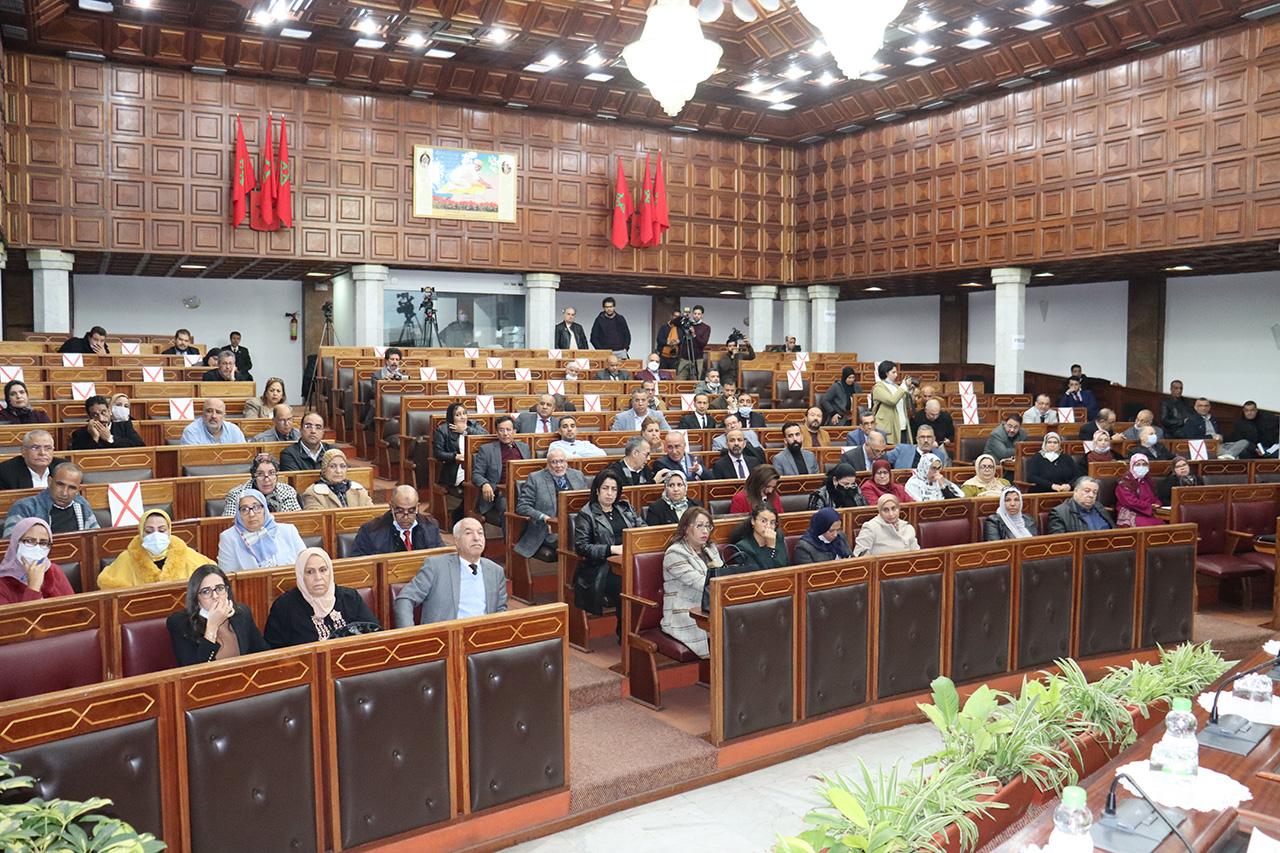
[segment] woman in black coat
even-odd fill
[[[166,622],[178,666],[185,666],[270,650],[255,624],[249,607],[234,601],[228,577],[217,565],[207,564],[196,568],[189,578],[186,609],[170,615]]]
[[[339,586],[334,582],[332,560],[321,548],[307,548],[300,553],[295,566],[297,586],[279,596],[272,604],[265,626],[264,636],[270,648],[280,648],[325,640],[334,637],[380,629],[380,622],[355,589]]]
[[[1043,440],[1041,451],[1025,460],[1024,465],[1024,473],[1027,480],[1033,484],[1032,493],[1071,492],[1075,481],[1082,475],[1073,458],[1061,452],[1061,439],[1057,433],[1047,432]]]
[[[617,607],[622,587],[621,576],[613,571],[608,561],[610,556],[621,556],[623,531],[629,528],[647,526],[629,502],[620,498],[621,486],[617,474],[609,468],[598,473],[592,482],[590,500],[579,512],[574,527],[574,546],[579,558],[573,581],[576,607],[594,615],[600,615],[605,607]],[[618,614],[617,635],[621,638],[621,610]]]
[[[464,402],[454,402],[446,409],[446,421],[434,430],[432,444],[434,457],[442,463],[439,485],[451,494],[460,495],[460,473],[463,469],[463,461],[466,449],[462,441],[463,436],[488,434],[479,424],[468,420],[468,415]],[[459,521],[464,511],[460,503],[453,522]]]
[[[656,526],[670,524],[678,524],[685,511],[692,507],[699,507],[703,505],[698,501],[687,497],[687,483],[683,472],[670,468],[670,472],[666,478],[662,496],[648,505],[645,512],[645,519],[647,526]]]
[[[1023,502],[1021,492],[1015,486],[1008,486],[1001,490],[1000,503],[997,513],[988,516],[984,524],[984,541],[999,541],[1031,537],[1039,534],[1037,521],[1032,515],[1023,513]]]

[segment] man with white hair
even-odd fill
[[[515,513],[530,518],[513,550],[527,558],[535,557],[541,549],[547,562],[553,560],[558,541],[557,534],[550,530],[549,522],[556,518],[558,511],[558,496],[561,491],[587,489],[588,485],[582,472],[569,466],[564,449],[553,447],[548,450],[546,467],[529,475],[519,487]]]
[[[486,543],[483,525],[477,518],[465,517],[454,524],[455,553],[427,557],[417,574],[396,596],[393,603],[396,627],[410,627],[414,624],[413,609],[421,604],[421,618],[417,624],[428,624],[493,613],[507,610],[507,590],[504,569],[496,563],[483,557]]]

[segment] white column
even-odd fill
[[[74,254],[58,250],[40,249],[28,249],[27,254],[28,265],[33,274],[34,331],[55,333],[74,332],[72,328],[70,304],[70,272],[73,266]]]
[[[1025,320],[1026,288],[1031,276],[1031,270],[1023,268],[994,268],[990,274],[996,289],[995,306],[995,384],[994,393],[1009,394],[1020,394],[1024,392]]]
[[[812,347],[812,343],[809,337],[808,294],[803,287],[788,287],[781,289],[780,296],[783,303],[783,332],[784,338],[794,336],[803,350],[808,352]]]
[[[358,264],[352,266],[350,271],[354,286],[354,338],[353,345],[365,347],[380,346],[384,344],[384,290],[389,274],[388,266],[380,265]]]
[[[761,350],[773,343],[774,311],[774,302],[778,293],[778,286],[757,285],[745,288],[748,301],[748,321],[749,329],[748,336],[751,340],[754,348]]]
[[[557,273],[525,273],[524,280],[526,291],[526,316],[525,347],[532,350],[548,349],[554,347],[553,334],[555,325],[562,320],[555,312],[556,295],[560,282],[560,277]]]
[[[835,352],[850,347],[838,347],[836,341],[836,301],[839,295],[839,287],[831,285],[812,285],[807,288],[811,311],[811,341],[805,350],[811,352]]]

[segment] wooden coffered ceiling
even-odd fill
[[[727,10],[703,32],[724,47],[722,70],[701,86],[679,117],[669,117],[620,63],[621,49],[641,34],[648,0],[276,0],[286,19],[266,26],[255,19],[270,0],[0,0],[5,49],[105,57],[118,62],[139,63],[430,97],[457,102],[525,107],[571,117],[613,119],[658,127],[680,127],[776,141],[806,141],[920,110],[934,109],[1049,77],[1103,64],[1240,22],[1241,15],[1267,7],[1273,0],[1052,0],[1039,18],[1048,24],[1032,30],[1032,0],[910,0],[877,57],[883,79],[822,82],[824,73],[840,78],[832,57],[810,52],[820,35],[788,0],[771,13],[752,0],[759,18],[746,24]],[[783,111],[740,88],[758,79],[773,97],[792,93]],[[555,53],[564,63],[541,73],[528,67]],[[943,26],[922,33],[913,28],[922,11]],[[968,29],[976,18],[986,29],[977,45]],[[808,73],[798,80],[783,76],[793,67]],[[597,67],[581,61],[594,54],[604,61]],[[931,48],[919,54],[911,49],[921,39]],[[592,74],[611,75],[609,80],[586,80]],[[510,35],[505,41],[494,40],[499,29]],[[366,18],[368,33],[356,29]],[[376,44],[356,46],[362,37]]]

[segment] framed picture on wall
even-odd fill
[[[413,151],[413,215],[417,217],[500,222],[514,222],[516,217],[516,155],[497,152],[443,148],[415,144]]]

